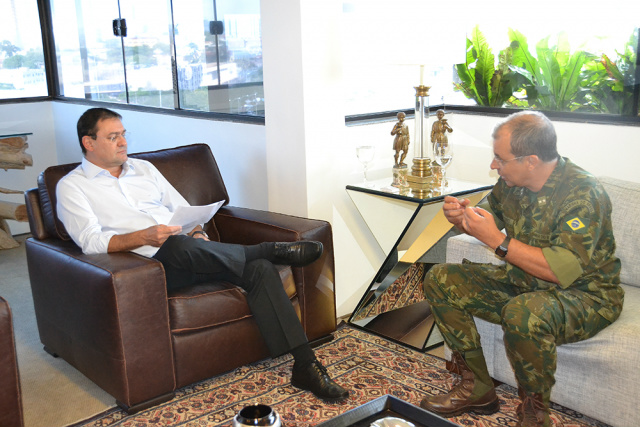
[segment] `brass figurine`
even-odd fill
[[[402,112],[397,113],[398,122],[394,126],[391,132],[391,136],[395,136],[393,146],[395,153],[394,157],[395,161],[395,166],[400,167],[406,167],[406,163],[404,163],[410,143],[409,131],[408,127],[404,122],[406,115]]]
[[[432,126],[431,139],[432,145],[435,145],[437,143],[441,143],[446,146],[448,143],[448,138],[446,132],[452,133],[454,131],[449,125],[446,118],[444,118],[445,114],[444,110],[438,109],[436,113],[438,120],[434,122]]]
[[[447,132],[451,133],[453,130],[449,125],[446,118],[444,118],[445,114],[444,110],[439,109],[436,113],[438,120],[434,122],[432,126],[431,139],[434,157],[438,155],[436,152],[436,144],[440,143],[440,147],[448,147],[448,141]],[[434,160],[431,166],[432,168],[434,189],[448,186],[448,182],[445,176],[445,169]]]

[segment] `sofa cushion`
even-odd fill
[[[616,241],[616,255],[621,261],[621,283],[640,288],[640,263],[636,260],[640,252],[640,216],[636,214],[640,209],[640,183],[636,183],[607,177],[599,178],[610,198],[612,203],[612,218],[614,233]]]
[[[492,249],[474,237],[467,234],[461,234],[447,239],[446,256],[446,263],[462,263],[464,259],[479,263],[489,263],[497,265],[504,264],[504,260],[496,255]]]
[[[225,282],[213,282],[187,287],[169,292],[169,311],[172,333],[181,333],[213,327],[243,319],[252,315],[246,300],[245,293],[241,288]],[[296,296],[296,288],[291,267],[285,266],[277,266],[287,295],[291,299]],[[295,304],[294,306],[300,317],[299,307]]]
[[[205,144],[193,144],[174,148],[131,154],[130,157],[150,161],[185,199],[193,206],[205,205],[225,199],[225,205],[229,203],[229,197],[217,164],[209,146]]]

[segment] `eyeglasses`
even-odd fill
[[[126,140],[126,138],[131,136],[131,133],[127,133],[127,131],[123,131],[122,133],[118,133],[111,135],[113,136],[106,137],[102,137],[108,140],[112,143],[116,143],[118,139],[122,138]],[[89,135],[93,140],[97,139],[97,135]]]
[[[527,157],[529,157],[529,155],[519,156],[508,160],[504,160],[499,157],[496,155],[495,154],[493,160],[501,167],[510,162],[521,159]]]

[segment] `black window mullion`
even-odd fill
[[[217,74],[218,80],[218,86],[221,86],[221,76],[220,59],[219,36],[217,33],[213,36],[215,37],[216,55]],[[217,1],[213,0],[214,21],[218,21],[217,10]]]
[[[47,78],[47,89],[49,97],[55,97],[61,94],[60,88],[59,71],[57,66],[57,62],[52,23],[51,5],[49,0],[37,0],[38,10],[41,27],[41,34],[43,46],[46,80]]]
[[[130,103],[129,89],[127,75],[127,66],[126,53],[124,40],[125,34],[120,34],[119,36],[121,45],[122,53],[123,66],[124,78],[124,84],[125,90],[126,104]],[[118,8],[118,18],[116,19],[123,20],[121,11],[120,0],[117,0]]]
[[[640,27],[635,29],[637,39],[635,65],[635,74],[634,78],[632,114],[635,117],[640,117],[639,111],[640,97]]]
[[[175,40],[175,23],[173,11],[173,0],[169,0],[170,16],[171,21],[170,25],[169,38],[171,57],[172,81],[173,92],[174,98],[174,107],[177,111],[181,109],[180,94],[180,90],[178,80],[177,57],[176,45]]]

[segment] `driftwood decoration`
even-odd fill
[[[10,169],[25,169],[26,166],[33,166],[33,160],[31,155],[25,152],[28,147],[26,142],[27,138],[26,136],[16,136],[0,139],[0,168],[7,170]]]
[[[12,169],[25,169],[26,166],[33,166],[33,161],[32,156],[25,151],[28,147],[27,140],[27,136],[14,136],[0,139],[0,168],[5,170]],[[6,201],[0,201],[0,249],[6,249],[18,247],[19,243],[13,239],[10,229],[6,220],[9,219],[24,222],[28,220],[25,205]],[[9,194],[19,194],[23,193],[22,191],[9,189],[0,187],[0,193]]]

